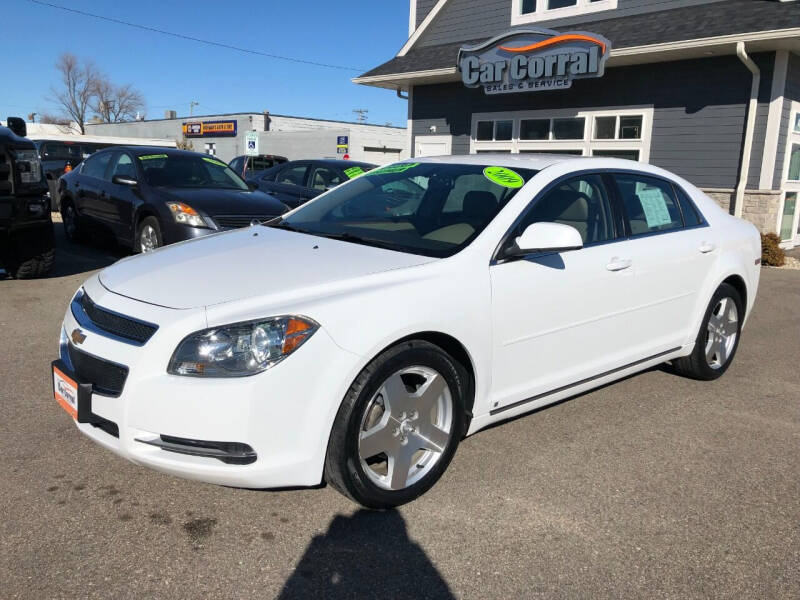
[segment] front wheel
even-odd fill
[[[148,216],[141,221],[137,233],[134,250],[139,253],[145,253],[157,249],[163,245],[163,238],[158,220],[154,217]]]
[[[383,352],[362,371],[350,388],[336,417],[329,441],[325,467],[325,480],[340,492],[365,507],[379,509],[395,507],[413,500],[431,488],[443,474],[454,454],[464,430],[465,416],[465,395],[468,375],[462,366],[439,347],[424,341],[408,341]]]
[[[692,354],[674,360],[673,365],[676,371],[685,376],[701,380],[712,380],[721,376],[730,366],[738,347],[744,310],[741,295],[733,286],[723,282],[712,296],[696,339]]]

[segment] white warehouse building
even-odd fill
[[[181,118],[169,118],[110,124],[86,124],[86,133],[91,135],[173,139],[190,144],[190,149],[216,156],[227,163],[237,156],[245,154],[246,136],[249,132],[258,132],[258,153],[285,156],[290,160],[321,158],[343,158],[380,164],[384,164],[409,157],[408,138],[406,128],[271,114],[267,112],[246,113],[231,113]]]

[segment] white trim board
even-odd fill
[[[417,29],[412,33],[407,41],[397,54],[397,56],[405,56],[408,51],[416,42],[427,29],[442,9],[447,4],[448,0],[439,0],[435,6],[431,10]]]
[[[778,140],[780,133],[780,127],[783,110],[788,61],[788,50],[778,50],[775,59],[769,108],[759,182],[759,189],[772,189],[775,172],[775,166],[778,149]]]

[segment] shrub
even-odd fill
[[[762,256],[761,264],[763,265],[778,267],[785,265],[785,254],[784,250],[780,248],[780,237],[774,233],[761,234]]]

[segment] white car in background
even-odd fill
[[[60,360],[54,362],[54,393],[85,435],[125,458],[167,473],[223,485],[262,488],[316,485],[324,481],[363,506],[381,508],[407,503],[428,490],[445,471],[463,435],[670,360],[676,372],[699,379],[716,379],[731,365],[759,282],[760,238],[753,225],[730,216],[689,182],[650,165],[615,159],[482,154],[413,160],[370,171],[272,222],[180,244],[118,262],[88,279],[73,298],[62,325]]]

